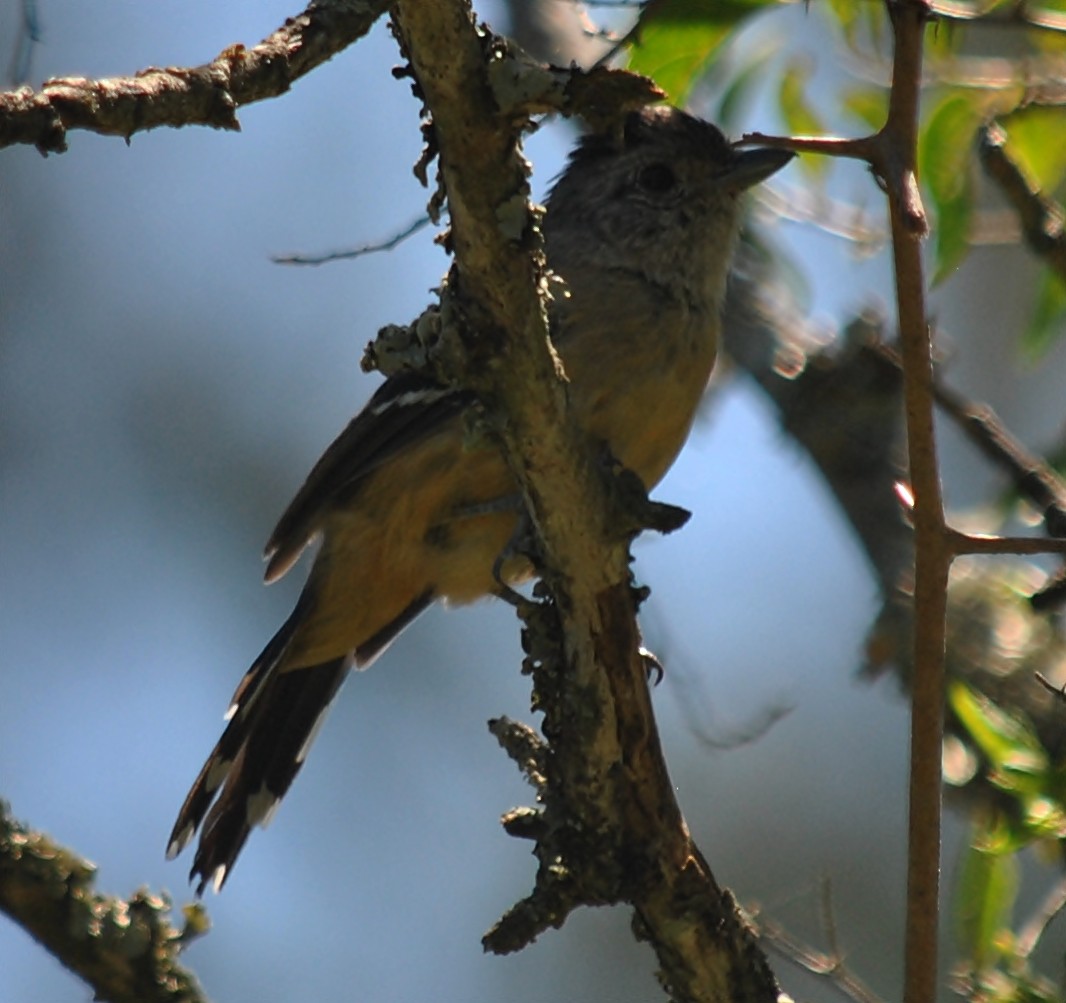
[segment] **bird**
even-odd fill
[[[496,593],[532,574],[521,558],[501,562],[520,520],[520,493],[499,446],[487,436],[469,436],[466,416],[477,404],[470,391],[441,384],[421,373],[403,370],[389,377],[322,455],[285,511],[265,547],[267,583],[284,576],[310,544],[318,544],[311,571],[292,612],[242,678],[227,709],[225,728],[179,810],[166,853],[172,860],[201,832],[189,877],[200,896],[208,885],[221,891],[253,827],[267,824],[301,767],[329,707],[352,668],[367,668],[410,622],[435,601],[457,606]],[[714,363],[730,262],[743,217],[742,194],[784,166],[793,154],[773,147],[738,148],[714,125],[669,105],[642,108],[580,139],[547,196],[542,226],[547,265],[562,284],[549,307],[550,333],[565,371],[569,408],[579,426],[650,490],[663,476],[685,443]]]

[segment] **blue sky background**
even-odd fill
[[[144,884],[186,901],[188,856],[168,864],[162,854],[177,807],[218,734],[232,687],[291,607],[304,569],[269,590],[261,587],[261,544],[313,461],[378,383],[358,370],[362,348],[382,324],[416,317],[447,265],[427,230],[392,253],[316,269],[279,268],[270,254],[343,247],[389,236],[421,212],[426,196],[409,171],[420,150],[417,102],[388,72],[399,58],[382,24],[369,38],[295,85],[288,96],[241,110],[242,133],[165,129],[123,141],[73,132],[70,153],[46,159],[23,147],[0,154],[0,673],[0,792],[18,816],[97,862],[101,889],[125,895]],[[654,698],[682,808],[721,882],[819,944],[819,885],[829,879],[848,962],[887,999],[899,994],[907,712],[893,685],[856,683],[864,635],[879,599],[862,557],[820,483],[753,390],[735,380],[719,393],[657,495],[695,512],[683,533],[638,541],[638,575],[654,589],[644,621],[650,645],[668,664]],[[215,929],[186,955],[213,1000],[541,1001],[658,999],[652,954],[630,938],[625,910],[585,910],[514,958],[483,956],[479,936],[531,886],[535,864],[526,845],[503,835],[497,816],[531,797],[484,722],[502,713],[531,720],[512,611],[490,603],[424,615],[371,671],[350,680],[302,775],[268,831],[254,833],[222,897],[207,899]],[[276,0],[229,4],[48,1],[32,75],[122,75],[147,65],[200,64],[234,41],[252,44],[296,10]],[[1001,314],[1032,287],[1024,272],[989,303],[980,298],[1005,265],[977,256],[961,304],[937,304],[969,337],[954,374],[1042,440],[1060,423],[1061,356],[1027,377]],[[775,232],[810,269],[814,311],[839,317],[888,294],[886,260],[856,261],[831,238],[783,226]],[[0,919],[0,999],[50,1003],[87,999],[87,990],[9,922]],[[573,133],[557,122],[529,141],[538,194],[560,167]],[[989,482],[968,454],[948,453],[949,495],[968,502]],[[782,705],[793,710],[757,742],[724,752],[708,746]],[[875,204],[868,178],[846,167],[835,183]],[[781,38],[808,30],[800,8],[782,14]],[[15,27],[16,3],[0,7],[0,53]],[[813,989],[780,965],[788,989],[798,995]],[[751,128],[777,129],[768,113]],[[947,849],[963,838],[952,821]]]

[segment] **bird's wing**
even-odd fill
[[[318,530],[324,514],[330,509],[349,500],[368,475],[407,447],[430,436],[473,402],[473,396],[466,392],[451,390],[413,373],[400,373],[389,378],[323,454],[280,519],[265,549],[268,565],[265,575],[267,581],[277,580],[289,569]]]

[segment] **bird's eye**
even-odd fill
[[[667,164],[659,163],[654,163],[643,168],[638,174],[637,181],[641,189],[654,194],[661,194],[669,191],[676,185],[677,179],[672,169]]]

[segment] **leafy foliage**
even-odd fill
[[[790,38],[776,37],[777,53],[766,53],[766,38],[775,39],[771,30],[755,45],[746,29],[781,5],[769,0],[654,0],[643,7],[628,50],[630,68],[653,77],[674,101],[685,102],[713,76],[720,121],[732,123],[737,105],[762,99],[774,102],[783,131],[793,135],[822,135],[856,121],[874,132],[885,122],[888,88],[888,31],[880,4],[833,0],[808,7],[808,30],[823,39],[818,54],[836,45],[847,56],[836,61],[849,69],[851,80],[834,82],[837,114],[830,114],[825,91],[809,58],[776,59]],[[1041,77],[1042,58],[1066,52],[1066,32],[1033,31],[1017,36],[1025,45],[1022,55],[1034,62],[992,63],[976,55],[977,30],[966,23],[935,22],[929,31],[927,61],[929,79],[920,128],[920,179],[933,219],[933,283],[946,283],[964,266],[980,221],[996,203],[989,183],[982,178],[973,155],[978,128],[995,118],[1008,132],[1008,152],[1030,180],[1034,191],[1053,198],[1062,191],[1066,177],[1066,141],[1054,137],[1066,137],[1066,104],[1049,68]],[[1056,343],[1066,331],[1066,278],[1046,273],[1018,348],[1033,359]],[[973,17],[1024,17],[1012,2],[956,5]],[[800,162],[809,176],[821,180],[827,175],[826,163],[807,157]],[[1049,5],[1045,21],[1061,15],[1062,2]],[[1033,24],[1041,24],[1041,12],[1033,11]]]
[[[1058,1000],[1057,989],[1029,970],[1029,941],[1013,931],[1020,881],[1019,851],[1037,843],[1050,846],[1058,858],[1058,845],[1066,836],[1066,766],[1053,764],[1031,726],[1017,716],[1008,713],[964,683],[956,682],[949,687],[948,701],[985,761],[991,783],[1006,795],[1003,803],[986,807],[973,818],[969,845],[964,852],[957,878],[954,907],[957,937],[961,956],[958,978],[967,986],[966,995],[982,1000]]]
[[[755,15],[774,5],[773,0],[718,0],[711,4],[698,0],[656,0],[644,8],[635,32],[639,42],[630,52],[629,68],[652,77],[675,103],[684,103],[694,86],[726,43],[731,41],[737,29]]]
[[[1066,47],[1066,2],[1045,3],[1041,8],[995,0],[951,5],[954,18],[932,23],[926,36],[924,88],[918,145],[919,182],[932,220],[932,281],[947,287],[966,266],[976,238],[1023,241],[1042,266],[1028,327],[1015,344],[1028,358],[1038,358],[1066,334],[1066,280],[1046,250],[1056,234],[1035,235],[1022,226],[998,233],[995,222],[1003,218],[1002,182],[983,169],[976,150],[984,129],[993,122],[1006,133],[1004,151],[1027,181],[1027,197],[1046,205],[1066,193],[1066,99],[1057,81]],[[737,107],[773,109],[782,131],[791,135],[876,134],[887,120],[890,77],[889,28],[883,4],[833,0],[804,7],[812,55],[799,55],[788,32],[773,29],[773,3],[739,0],[708,4],[693,0],[654,0],[645,6],[628,50],[630,68],[652,75],[675,101],[694,97],[728,126],[739,119]],[[1066,766],[1053,760],[1029,722],[1009,712],[961,681],[947,694],[951,711],[968,737],[993,796],[975,812],[969,840],[958,867],[954,908],[960,962],[954,988],[968,999],[986,1001],[1050,1001],[1062,993],[1030,968],[1032,945],[1016,930],[1021,869],[1020,854],[1030,847],[1051,848],[1057,858],[1066,835]],[[966,20],[985,17],[1010,22],[1015,30],[996,41],[1010,57],[989,59],[991,32]],[[827,163],[804,156],[806,171],[824,188],[826,205],[836,196]]]

